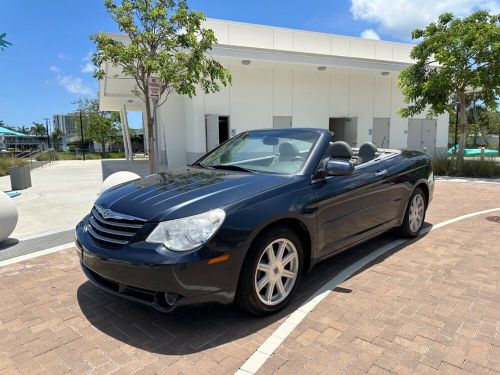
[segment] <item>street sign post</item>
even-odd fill
[[[158,78],[154,77],[149,77],[148,83],[148,87],[149,97],[154,100],[154,99],[158,100],[160,98],[161,88],[161,84]]]

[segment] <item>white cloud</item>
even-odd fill
[[[62,76],[58,77],[58,81],[59,85],[63,86],[68,92],[76,94],[85,95],[90,95],[95,94],[91,87],[85,85],[81,78],[70,75],[66,76]]]
[[[81,66],[81,72],[84,73],[93,73],[94,71],[94,67],[93,63],[89,62],[86,62],[85,64]]]
[[[365,39],[380,40],[380,37],[377,32],[370,28],[363,31],[360,35],[360,37]]]
[[[411,31],[416,28],[423,27],[431,22],[436,21],[439,15],[445,12],[451,12],[458,16],[465,16],[479,9],[485,9],[495,13],[500,12],[500,0],[398,0],[389,2],[386,0],[351,0],[351,12],[355,20],[362,20],[378,25],[377,30],[404,40],[411,40]]]
[[[59,71],[60,73],[60,71],[59,67],[55,66],[50,66],[49,69],[50,71],[58,73]]]
[[[67,54],[63,53],[59,53],[57,56],[58,59],[63,60],[70,60],[70,58]]]
[[[92,64],[92,59],[93,53],[90,49],[86,56],[82,58],[82,61],[86,63],[80,67],[82,73],[93,73],[95,68],[93,62]]]

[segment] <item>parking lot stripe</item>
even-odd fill
[[[283,322],[245,362],[234,375],[253,375],[259,370],[288,336],[301,322],[328,294],[349,277],[382,255],[409,241],[406,239],[398,239],[376,250],[355,262],[324,284]],[[423,229],[420,235],[421,236],[435,230],[465,219],[497,211],[500,211],[500,208],[494,208],[460,216]]]

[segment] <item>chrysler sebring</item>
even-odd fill
[[[331,132],[321,129],[298,128],[248,131],[235,136],[186,168],[158,174],[119,185],[102,194],[91,211],[76,227],[76,244],[83,271],[95,285],[113,294],[149,305],[165,313],[178,306],[204,302],[235,303],[252,314],[263,315],[279,311],[290,301],[300,284],[301,276],[321,260],[348,249],[395,227],[403,237],[416,237],[420,232],[433,191],[434,181],[431,160],[425,153],[415,151],[379,149],[369,142],[354,150],[343,141],[333,141]]]

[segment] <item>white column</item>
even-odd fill
[[[128,120],[126,106],[125,104],[123,107],[124,118],[125,122],[124,125],[126,137],[126,141],[128,146],[129,154],[129,159],[127,160],[133,161],[133,151],[130,137]]]
[[[125,129],[126,127],[126,113],[124,114],[124,109],[120,110],[120,118],[121,128],[122,132],[124,149],[125,155],[126,160],[129,160],[129,151],[127,139],[127,133]]]

